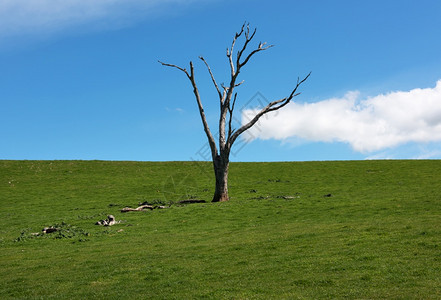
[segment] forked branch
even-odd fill
[[[238,59],[237,63],[239,67],[240,68],[244,66],[250,59],[252,56],[261,51],[267,50],[268,49],[272,47],[274,47],[274,45],[267,45],[267,43],[266,42],[262,43],[260,42],[257,49],[253,50],[245,59],[241,64],[238,57]]]

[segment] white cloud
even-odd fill
[[[131,22],[140,16],[155,12],[161,7],[167,4],[188,4],[196,1],[174,0],[0,0],[0,36],[11,36],[23,34],[48,33],[56,32],[64,29],[80,25],[90,24],[96,22],[106,23],[109,26],[121,26]]]
[[[404,145],[396,147],[392,149],[387,149],[377,152],[368,155],[365,159],[369,160],[378,159],[439,159],[441,156],[441,142],[433,142],[429,143],[420,144],[416,143],[408,143]]]
[[[265,118],[264,116],[247,134],[245,138],[275,139],[285,141],[293,137],[313,141],[349,143],[356,152],[369,153],[409,143],[441,142],[441,80],[439,80],[434,88],[416,89],[408,91],[398,91],[361,100],[358,92],[349,92],[342,98],[333,98],[314,103],[307,103],[303,104],[291,103],[282,109]],[[242,116],[243,123],[256,113],[256,110],[244,110]]]

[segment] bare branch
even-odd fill
[[[207,122],[204,110],[202,104],[199,92],[195,80],[194,71],[194,67],[192,61],[190,61],[190,73],[184,68],[180,67],[176,65],[165,63],[158,61],[160,63],[165,66],[176,68],[185,73],[190,81],[192,85],[194,94],[198,105],[198,107],[203,125],[210,147],[212,154],[214,160],[217,155],[217,149],[215,141],[212,135]]]
[[[201,56],[199,58],[204,62],[208,70],[214,85],[218,93],[219,97],[222,103],[222,100],[223,98],[219,88],[217,84],[213,74],[210,67],[209,66],[205,59]]]
[[[252,56],[261,51],[267,50],[268,49],[274,47],[274,45],[270,45],[266,46],[267,42],[263,43],[260,42],[257,49],[253,50],[245,59],[241,64],[238,59],[237,63],[238,65],[237,69],[242,67],[249,61]]]
[[[246,39],[244,44],[242,48],[237,54],[236,63],[237,67],[241,66],[240,65],[240,59],[247,47],[249,43],[254,37],[257,31],[257,29],[256,27],[250,37],[250,33],[249,24],[247,26],[247,30],[245,33],[245,37]]]
[[[235,37],[234,37],[231,49],[231,53],[233,51],[233,47],[237,39],[242,35],[244,31],[244,29],[246,24],[248,29],[249,27],[249,23],[245,22],[244,23],[242,26],[240,31],[238,32],[236,32]]]
[[[231,147],[239,135],[241,134],[253,126],[263,115],[281,108],[288,104],[294,97],[301,93],[296,93],[299,86],[307,80],[311,74],[311,72],[300,81],[298,77],[296,85],[288,97],[278,100],[271,102],[265,107],[258,112],[252,120],[245,124],[241,127],[229,137],[228,142],[229,147]]]
[[[228,47],[227,50],[227,56],[229,60],[231,72],[231,76],[234,76],[235,72],[235,69],[234,64],[232,58],[232,51],[229,51]],[[234,46],[234,42],[232,46],[232,47]]]
[[[234,76],[235,72],[235,69],[232,56],[234,47],[237,40],[242,34],[244,32],[244,28],[246,24],[247,23],[244,23],[241,28],[240,32],[236,32],[235,36],[233,39],[232,44],[230,50],[228,47],[227,50],[227,56],[229,60],[231,71],[231,76]]]
[[[232,129],[232,125],[233,113],[237,97],[237,93],[235,93],[232,105],[231,107],[228,107],[229,115],[229,121],[228,136],[228,140],[230,139],[231,135],[232,134],[234,130]]]
[[[221,86],[223,90],[222,95],[222,99],[225,99],[227,94],[229,90],[229,87],[227,87],[223,84],[225,83],[221,83]]]
[[[291,93],[289,97],[292,99],[294,97],[300,94],[301,93],[297,93],[296,95],[296,92],[299,86],[309,78],[311,74],[311,71],[307,76],[300,81],[299,82],[299,78],[297,78],[297,83],[295,87]]]
[[[176,68],[180,70],[186,74],[189,79],[190,79],[190,76],[186,69],[178,66],[176,65],[165,63],[159,60],[157,61],[164,66],[166,66]]]
[[[234,85],[234,87],[237,87],[243,84],[245,80],[242,80],[242,81]]]
[[[293,98],[301,94],[300,92],[296,93],[297,90],[299,86],[309,78],[311,74],[311,71],[310,73],[300,81],[299,77],[298,79],[297,77],[297,82],[295,87],[289,96],[287,97],[274,102],[274,105],[267,111],[269,112],[277,110],[283,107],[289,103]],[[281,105],[275,106],[276,105],[280,103],[282,103]]]

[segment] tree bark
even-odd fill
[[[217,155],[213,163],[214,167],[216,185],[215,186],[215,191],[212,202],[223,202],[229,200],[228,191],[228,181],[229,155]]]

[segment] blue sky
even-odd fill
[[[302,94],[282,110],[266,117],[236,144],[231,157],[231,161],[277,161],[441,158],[441,2],[436,0],[405,1],[289,1],[211,0],[207,1],[91,0],[87,1],[21,0],[0,0],[0,159],[82,159],[159,161],[178,160],[204,160],[207,143],[190,83],[181,71],[161,66],[157,59],[187,68],[190,60],[195,63],[196,77],[209,123],[215,135],[219,104],[207,70],[197,56],[203,55],[210,65],[218,82],[228,82],[229,66],[225,51],[245,20],[257,29],[254,48],[260,40],[276,46],[256,55],[244,68],[240,78],[246,82],[238,88],[236,119],[239,126],[261,103],[286,97],[298,78],[312,71],[311,77],[301,87]]]

